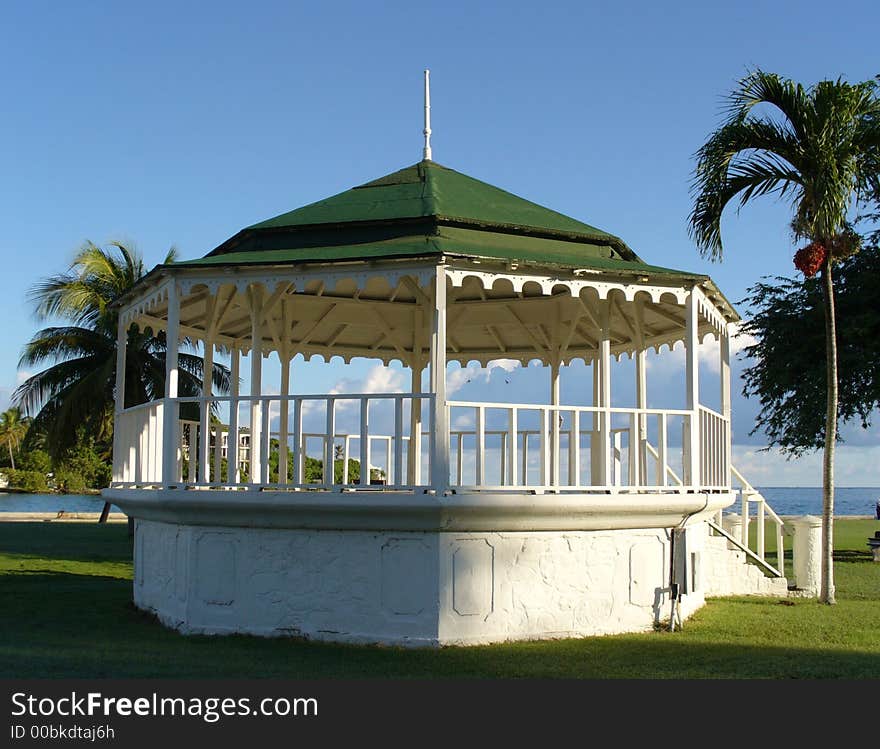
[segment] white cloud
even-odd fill
[[[521,366],[519,361],[511,359],[499,359],[490,361],[484,368],[474,364],[462,369],[457,369],[447,373],[446,389],[449,397],[468,383],[481,380],[485,383],[489,383],[493,370],[499,369],[510,373]]]
[[[748,445],[733,445],[733,464],[753,486],[822,486],[822,452],[817,451],[796,459],[786,460],[780,451],[774,448],[763,452],[760,447]],[[840,486],[874,486],[878,485],[876,467],[880,462],[880,445],[859,447],[842,445],[836,449],[835,470],[835,485]]]
[[[34,373],[27,371],[23,370],[19,370],[16,375],[16,384],[21,385],[25,381],[31,377]]]

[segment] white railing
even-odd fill
[[[698,410],[700,441],[700,454],[699,458],[701,486],[705,488],[729,488],[730,484],[729,434],[730,430],[729,420],[719,413],[701,405]]]
[[[687,410],[659,409],[612,408],[450,401],[448,405],[450,424],[466,422],[468,426],[451,429],[451,485],[463,489],[581,491],[588,486],[591,490],[622,489],[645,491],[669,490],[676,486],[669,478],[677,475],[671,464],[676,457],[682,473],[687,456],[681,435],[689,426],[692,414]],[[649,436],[657,442],[658,448],[651,447]]]
[[[776,537],[776,566],[772,571],[784,577],[784,522],[768,503],[761,493],[751,485],[735,467],[731,466],[731,473],[740,486],[741,498],[741,544],[748,549],[767,566],[772,567],[766,558],[765,547],[766,524],[768,520],[773,523]],[[750,542],[750,524],[752,520],[752,508],[754,508],[755,536],[754,547]]]
[[[114,429],[113,483],[126,484],[134,486],[155,485],[162,485],[162,464],[163,460],[162,445],[164,401],[154,401],[132,407],[116,415]]]
[[[435,437],[430,394],[377,394],[367,394],[213,397],[185,397],[174,399],[178,407],[200,412],[199,419],[181,418],[176,460],[177,474],[169,483],[191,487],[216,488],[250,488],[255,487],[300,489],[331,488],[359,488],[379,484],[389,489],[404,489],[430,485],[430,456]],[[115,483],[133,485],[140,482],[120,473]],[[342,421],[355,426],[353,432],[337,428]],[[369,470],[356,477],[351,469],[369,466]],[[161,423],[149,438],[161,440]],[[239,439],[229,439],[233,429]]]
[[[435,480],[430,463],[437,437],[430,394],[347,394],[184,397],[173,400],[174,411],[180,412],[174,458],[170,462],[177,470],[164,484],[203,488],[233,488],[356,489],[378,484],[393,490],[447,485],[460,490],[640,491],[729,490],[728,423],[721,415],[702,407],[696,416],[687,410],[520,404],[448,401],[450,475]],[[116,485],[136,485],[162,483],[162,400],[123,411],[118,417]],[[690,485],[687,431],[695,420],[700,431],[699,486]],[[358,476],[361,465],[370,468]]]

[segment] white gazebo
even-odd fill
[[[246,228],[201,259],[157,267],[119,305],[119,353],[113,483],[104,495],[136,519],[135,602],[181,631],[291,634],[333,640],[431,645],[579,635],[647,629],[672,615],[688,615],[712,593],[786,592],[780,558],[775,567],[763,558],[764,502],[760,500],[758,566],[744,565],[746,528],[724,537],[719,515],[736,497],[731,478],[729,335],[737,314],[708,277],[646,264],[619,238],[425,159],[420,163],[329,198]],[[125,335],[132,324],[166,331],[167,341],[199,341],[207,374],[216,356],[231,357],[232,390],[217,396],[207,375],[201,397],[179,397],[176,347],[169,344],[164,398],[124,409]],[[410,393],[300,392],[289,374],[295,356],[398,362],[412,372]],[[447,364],[487,363],[500,359],[546,366],[547,390],[526,402],[451,400],[446,391]],[[653,408],[647,398],[647,352],[670,352],[679,341],[685,347],[681,409]],[[719,342],[717,410],[701,403],[698,351],[706,338]],[[577,404],[560,401],[560,371],[577,359],[590,366]],[[263,359],[275,355],[280,365],[280,393],[263,386]],[[612,361],[631,356],[635,375],[630,382],[612,381]],[[611,395],[620,387],[633,393],[634,407],[615,407]],[[240,389],[243,356],[249,369],[247,393]],[[742,508],[760,496],[746,484]]]

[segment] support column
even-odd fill
[[[236,484],[240,482],[240,441],[238,431],[239,403],[240,359],[240,351],[237,345],[232,348],[231,354],[230,379],[230,397],[229,428],[227,444],[227,470],[228,482]]]
[[[419,485],[421,481],[421,446],[422,424],[422,403],[414,399],[411,403],[410,426],[410,441],[407,460],[408,483],[412,485]],[[422,393],[422,377],[424,366],[420,352],[414,355],[411,371],[411,393],[416,394]]]
[[[179,447],[179,404],[176,400],[178,396],[178,362],[180,299],[176,282],[173,278],[169,284],[166,341],[165,401],[163,419],[163,458],[162,481],[166,488],[177,484],[178,453]]]
[[[209,400],[203,400],[201,404],[200,413],[199,469],[199,481],[203,483],[210,481],[210,459],[211,453],[210,449],[211,431],[211,404]],[[204,342],[202,387],[201,394],[204,399],[212,398],[213,390],[212,378],[214,347],[213,341],[206,335]],[[219,430],[216,439],[220,439]]]
[[[253,284],[248,289],[251,319],[251,376],[250,393],[252,397],[251,402],[250,439],[250,483],[255,484],[262,483],[264,474],[262,450],[263,411],[260,399],[262,387],[262,345],[263,287]]]
[[[435,272],[430,361],[431,392],[434,396],[433,407],[431,466],[431,476],[430,483],[438,495],[446,491],[449,485],[449,432],[448,413],[446,403],[446,342],[447,296],[445,266],[438,265]]]
[[[684,434],[684,454],[685,484],[696,489],[700,486],[700,460],[699,407],[699,379],[698,358],[699,336],[699,289],[695,286],[688,295],[686,303],[686,327],[685,336],[686,358],[686,410],[691,413]]]
[[[279,473],[278,480],[280,484],[284,485],[288,484],[288,466],[289,460],[288,443],[289,421],[289,402],[283,399],[290,394],[290,377],[291,359],[288,348],[285,344],[278,353],[281,367],[281,375],[280,392],[282,399],[280,403],[279,426],[279,458],[278,469]]]
[[[719,337],[720,361],[720,410],[726,422],[723,449],[723,482],[726,487],[731,487],[732,441],[731,401],[730,366],[730,329],[728,325]]]
[[[634,486],[647,483],[647,452],[646,448],[647,438],[647,417],[644,411],[647,407],[646,372],[646,351],[642,345],[635,355],[636,395],[636,408],[642,412],[637,415],[635,433],[630,436],[630,449],[631,479]]]
[[[549,478],[551,486],[558,486],[560,482],[560,419],[557,410],[550,413],[550,446],[549,455],[550,465]],[[560,406],[560,361],[558,357],[551,362],[550,373],[550,402],[552,406]]]
[[[598,357],[594,374],[594,391],[596,398],[595,405],[601,409],[597,415],[598,427],[594,435],[597,439],[597,449],[593,451],[595,465],[599,472],[593,482],[594,485],[609,486],[612,480],[611,427],[611,414],[609,410],[611,402],[611,388],[610,365],[611,361],[610,344],[610,302],[606,300],[600,308],[601,335],[598,350]]]

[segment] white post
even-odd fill
[[[636,406],[640,412],[637,417],[636,434],[631,435],[630,442],[630,459],[633,466],[633,477],[635,485],[647,484],[647,415],[643,412],[647,407],[646,373],[647,373],[646,351],[642,346],[636,353],[635,357],[636,373]]]
[[[438,265],[435,272],[434,293],[434,304],[432,325],[430,375],[434,414],[433,419],[434,438],[431,465],[431,484],[438,495],[445,492],[449,484],[449,435],[448,412],[446,402],[446,335],[447,303],[445,266]]]
[[[179,418],[179,405],[176,400],[178,396],[178,362],[180,301],[176,280],[172,279],[169,284],[166,341],[165,403],[163,418],[163,460],[162,481],[166,488],[176,484]]]
[[[278,482],[282,485],[288,484],[288,457],[289,403],[286,399],[290,391],[290,374],[291,362],[287,346],[283,345],[278,354],[281,366],[281,372],[280,395],[281,395],[279,421],[279,443]]]
[[[554,409],[550,413],[550,462],[549,483],[553,486],[558,486],[560,482],[560,444],[559,411]],[[560,360],[556,358],[551,362],[550,373],[550,403],[557,408],[560,404]]]
[[[231,352],[230,395],[229,430],[227,444],[227,479],[228,483],[236,484],[240,482],[239,428],[238,430],[239,405],[238,401],[240,373],[240,353],[238,347],[234,346]]]
[[[207,333],[204,340],[202,394],[204,399],[201,404],[200,417],[199,468],[199,482],[206,483],[210,481],[210,448],[211,426],[211,404],[208,399],[213,395],[212,379],[214,344]],[[216,438],[219,439],[219,432]]]
[[[725,420],[722,450],[722,471],[721,482],[726,487],[731,487],[732,440],[731,407],[730,360],[730,335],[729,326],[725,326],[725,329],[719,337],[720,359],[720,399],[721,413]]]
[[[612,473],[611,466],[611,414],[610,410],[611,402],[611,378],[610,365],[611,361],[610,344],[610,301],[606,301],[603,305],[601,311],[601,339],[599,343],[599,404],[603,410],[601,411],[599,440],[601,452],[599,484],[605,486],[610,483]]]
[[[259,399],[262,387],[262,332],[263,290],[261,286],[251,285],[248,290],[251,320],[251,375],[250,392],[251,396],[250,451],[250,483],[255,484],[260,483],[263,472],[261,457],[261,438],[263,423],[262,404]]]
[[[700,485],[700,437],[698,417],[699,401],[699,373],[698,368],[699,326],[699,289],[695,286],[688,295],[686,305],[686,327],[685,336],[686,358],[686,410],[690,412],[685,433],[684,447],[685,484],[696,490]]]
[[[421,481],[422,406],[422,402],[414,397],[411,402],[410,427],[410,438],[407,459],[408,482],[412,485],[419,485]],[[412,364],[411,379],[411,391],[414,395],[422,392],[422,380],[423,364],[419,355],[417,360],[415,352]]]

